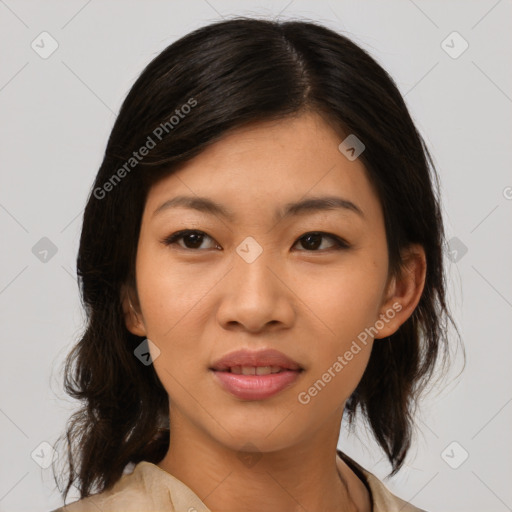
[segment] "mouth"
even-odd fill
[[[215,383],[220,386],[222,390],[239,399],[246,400],[263,400],[269,398],[294,385],[304,371],[303,367],[286,355],[274,349],[267,349],[256,351],[251,351],[247,349],[242,349],[228,354],[218,360],[209,368],[214,378]]]
[[[255,368],[251,367],[246,369],[251,372],[260,371],[267,371],[263,374],[253,373],[237,373],[227,370],[213,370],[212,372],[215,382],[220,386],[222,390],[239,399],[251,401],[268,399],[291,387],[296,383],[303,371],[304,370],[292,370],[280,368],[275,373],[269,372],[271,367],[263,367]]]
[[[298,371],[304,369],[298,363],[283,353],[274,349],[264,349],[256,351],[252,351],[247,349],[242,349],[227,354],[213,363],[210,369],[216,371],[227,371],[238,374],[247,375],[265,375],[289,370],[292,371]]]
[[[217,371],[221,372],[247,376],[254,375],[262,376],[266,375],[275,374],[292,371],[297,372],[301,372],[304,370],[302,369],[293,370],[285,367],[280,366],[239,366],[233,366],[226,369],[218,370],[211,368],[213,371]]]

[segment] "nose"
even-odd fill
[[[234,263],[232,269],[222,281],[222,300],[217,312],[218,321],[222,327],[228,330],[239,329],[254,333],[269,329],[274,330],[290,327],[295,319],[294,294],[282,271],[275,261],[271,261],[270,252],[264,250],[256,260],[249,263],[237,254],[234,257]]]

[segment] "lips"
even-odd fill
[[[264,375],[270,373],[277,373],[284,370],[299,371],[304,370],[298,363],[279,351],[273,349],[269,349],[257,351],[250,351],[245,349],[232,352],[214,362],[210,369],[216,371],[228,371],[239,374],[248,375]]]
[[[278,366],[234,366],[229,369],[224,371],[235,374],[244,375],[264,375],[280,373],[280,372],[285,371],[285,368]]]
[[[268,349],[255,352],[246,350],[242,350],[230,353],[214,363],[211,368],[215,380],[225,391],[242,400],[265,400],[295,384],[304,369],[298,363],[277,350]]]

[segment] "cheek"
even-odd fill
[[[188,387],[195,387],[190,376],[203,369],[206,348],[202,347],[205,306],[209,292],[216,281],[215,276],[192,274],[183,271],[183,267],[175,264],[171,265],[164,251],[153,251],[141,249],[137,256],[137,288],[148,338],[159,347],[160,352],[154,363],[155,370],[171,398],[182,391],[179,383],[186,382]]]
[[[345,351],[336,351],[325,359],[325,363],[317,365],[310,378],[305,381],[304,386],[297,392],[298,411],[309,421],[320,425],[325,421],[325,417],[330,415],[337,409],[345,404],[358,385],[367,366],[371,350],[371,342],[367,346],[362,345],[356,350],[350,350],[350,344]],[[350,361],[346,358],[350,352]]]
[[[311,282],[303,281],[304,294],[309,283],[310,293],[305,295],[308,307],[304,311],[311,311],[313,321],[309,323],[311,331],[311,339],[315,339],[310,375],[300,390],[298,401],[315,417],[322,417],[336,406],[343,404],[351,395],[360,381],[370,358],[373,342],[370,329],[378,318],[379,292],[378,273],[370,273],[360,269],[353,268],[351,272],[340,272],[337,276],[318,280],[318,275],[314,287]]]
[[[310,314],[316,329],[314,335],[316,351],[312,368],[312,383],[318,380],[319,391],[312,390],[313,394],[322,390],[323,397],[320,401],[332,401],[346,400],[355,388],[365,370],[371,353],[372,343],[372,329],[379,317],[379,309],[382,293],[382,286],[385,279],[385,269],[383,265],[377,265],[369,259],[365,263],[362,258],[326,275],[319,272],[314,275],[309,273],[307,279],[302,279],[297,294],[302,297],[307,305],[303,312]],[[327,389],[323,391],[323,384]]]
[[[307,306],[303,311],[316,317],[324,328],[330,339],[336,338],[340,343],[355,336],[366,327],[372,325],[378,317],[379,308],[382,298],[382,291],[385,280],[385,268],[381,265],[376,265],[369,258],[366,262],[362,259],[355,258],[327,271],[323,269],[312,269],[297,276],[294,290]]]
[[[148,333],[148,337],[152,336],[163,341],[177,329],[189,313],[193,310],[201,296],[208,291],[208,280],[195,279],[185,272],[179,266],[170,264],[169,258],[166,258],[164,253],[159,253],[155,251],[141,250],[137,256],[137,286],[142,312]]]

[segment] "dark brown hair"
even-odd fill
[[[82,497],[108,489],[120,478],[126,465],[144,460],[157,464],[166,454],[169,441],[169,399],[152,365],[143,365],[133,354],[143,339],[132,334],[126,329],[120,296],[123,284],[134,284],[135,259],[141,219],[148,190],[151,185],[231,131],[250,122],[285,118],[309,111],[318,112],[345,134],[355,134],[367,147],[360,157],[383,206],[391,274],[396,275],[403,269],[400,250],[415,242],[425,248],[427,263],[426,283],[417,309],[395,334],[375,344],[366,371],[345,407],[351,426],[357,411],[363,414],[396,473],[402,465],[411,443],[414,413],[420,394],[425,388],[441,355],[445,365],[448,354],[447,326],[453,323],[446,304],[443,259],[444,232],[439,202],[438,179],[429,154],[392,79],[373,58],[346,37],[317,24],[303,21],[283,22],[238,18],[205,26],[172,43],[147,66],[128,93],[114,125],[84,213],[77,268],[83,305],[88,316],[85,331],[65,362],[65,392],[82,402],[82,407],[70,418],[66,432],[69,472],[64,498],[74,483]],[[153,146],[143,158],[133,156],[142,146]]]

